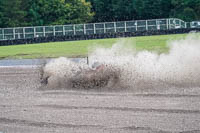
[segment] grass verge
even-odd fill
[[[133,46],[138,50],[143,50],[156,51],[160,53],[167,52],[168,50],[166,43],[170,40],[185,38],[186,34],[177,34],[175,35],[170,35],[150,36],[139,37],[123,38],[108,39],[90,40],[77,41],[57,42],[46,43],[34,44],[22,45],[4,46],[0,46],[0,58],[3,59],[11,58],[14,59],[35,58],[52,58],[61,56],[70,57],[82,57],[87,56],[88,50],[89,48],[97,46],[104,47],[110,47],[117,42],[121,40],[123,40],[123,42],[128,43]]]

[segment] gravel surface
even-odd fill
[[[200,88],[187,89],[185,90],[179,89],[174,90],[170,89],[162,93],[162,90],[158,93],[154,92],[147,92],[139,93],[128,90],[127,91],[123,90],[115,92],[74,90],[59,89],[55,90],[47,90],[41,89],[40,80],[40,70],[36,67],[0,67],[0,132],[5,133],[42,133],[46,132],[51,133],[75,133],[99,133],[106,132],[121,133],[125,132],[150,133],[169,133],[173,132],[192,133],[200,133]]]
[[[14,59],[0,60],[0,64],[1,68],[2,66],[6,67],[11,66],[9,67],[16,66],[31,66],[29,65],[35,66],[42,65],[46,62],[48,62],[53,59],[53,58],[51,59]],[[87,59],[85,58],[68,58],[71,60],[75,62],[79,62],[81,61],[86,63],[87,61]]]

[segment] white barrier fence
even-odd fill
[[[82,24],[64,25],[48,26],[44,26],[26,27],[6,28],[4,28],[0,29],[0,40],[25,39],[27,38],[46,37],[53,36],[74,35],[84,35],[101,34],[106,33],[127,32],[145,31],[156,30],[167,30],[172,29],[187,28],[187,23],[179,19],[174,18],[170,18],[168,19],[163,19],[143,20],[126,21],[114,22],[94,23]],[[191,27],[195,27],[195,23],[192,25],[190,22]]]

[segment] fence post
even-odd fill
[[[83,25],[84,35],[86,34],[86,28],[85,24]]]
[[[95,22],[93,25],[94,29],[93,27],[94,31],[94,34],[96,34],[96,29],[95,25],[96,27]]]
[[[75,25],[73,25],[73,30],[75,36],[76,34],[75,29]]]
[[[15,39],[15,28],[13,28],[13,39]]]
[[[156,29],[159,30],[160,30],[160,28],[158,24],[158,20],[156,18]]]
[[[167,31],[169,28],[168,19],[166,20],[167,24],[166,22],[167,26]]]
[[[25,28],[23,26],[23,36],[25,40]]]
[[[34,27],[34,38],[36,38],[36,27]]]
[[[127,32],[127,28],[126,21],[124,22],[125,24],[125,32]]]
[[[53,36],[55,36],[55,26],[53,26]]]
[[[116,27],[116,22],[114,22],[114,28],[115,34],[117,32]]]
[[[146,19],[146,29],[148,32],[148,24]]]
[[[63,24],[63,34],[65,37],[65,26]]]
[[[137,32],[138,30],[137,21],[135,21],[136,29]]]
[[[43,27],[43,35],[45,38],[45,27]]]
[[[104,33],[106,33],[106,27],[104,22]]]

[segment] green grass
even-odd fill
[[[46,43],[36,44],[23,45],[5,46],[0,46],[0,58],[12,58],[16,59],[29,58],[49,58],[62,56],[71,57],[80,57],[87,56],[88,50],[89,48],[97,46],[106,47],[110,47],[115,43],[122,39],[122,38],[118,38],[116,39],[107,39],[91,40],[77,41],[57,42]],[[187,35],[185,34],[178,34],[176,35],[171,35],[151,36],[139,37],[123,38],[123,42],[133,45],[137,50],[143,50],[156,51],[160,53],[169,51],[166,45],[169,40],[179,39],[184,37]]]

